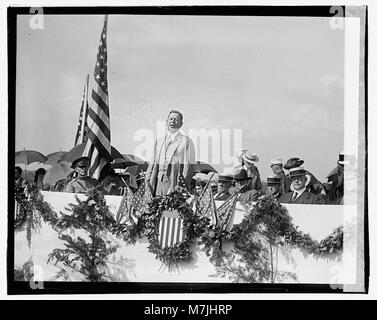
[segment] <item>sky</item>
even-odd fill
[[[183,132],[188,133],[201,129],[218,133],[223,147],[226,142],[224,132],[230,133],[231,140],[237,130],[242,132],[242,147],[259,155],[258,167],[263,180],[270,174],[269,159],[282,158],[284,162],[291,157],[299,157],[305,160],[304,167],[321,180],[335,167],[339,152],[343,150],[344,128],[344,30],[331,30],[328,18],[270,17],[170,16],[110,15],[108,21],[108,82],[112,145],[122,153],[134,153],[148,160],[148,155],[142,150],[150,152],[152,143],[158,127],[171,109],[180,110],[184,116]],[[16,121],[15,150],[29,149],[37,150],[45,154],[61,150],[67,151],[73,147],[86,74],[92,78],[104,16],[46,15],[43,30],[31,30],[29,23],[30,16],[18,17],[17,28]],[[229,165],[223,161],[216,161],[200,152],[197,147],[198,160],[210,161],[219,172]]]

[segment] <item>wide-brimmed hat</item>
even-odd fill
[[[302,160],[299,158],[291,158],[289,159],[288,159],[286,164],[284,165],[284,169],[289,170],[293,168],[296,168],[301,166],[304,162],[304,160]]]
[[[283,165],[283,163],[282,159],[278,158],[276,159],[272,159],[271,158],[270,163],[271,168],[273,165]]]
[[[224,173],[220,173],[222,174],[219,174],[218,179],[219,182],[229,182],[233,181],[233,175]]]
[[[349,165],[350,163],[349,159],[345,159],[348,157],[346,156],[345,155],[344,151],[342,151],[339,155],[339,160],[336,162],[340,165]]]
[[[72,162],[71,168],[75,168],[82,165],[88,165],[89,163],[89,158],[85,156],[81,156],[83,157],[80,157],[76,159]]]
[[[258,156],[254,153],[246,152],[242,157],[243,160],[249,163],[255,164],[254,163],[259,161],[259,160]]]
[[[299,176],[305,176],[307,174],[306,170],[302,167],[297,167],[289,169],[289,176],[292,178]]]
[[[273,176],[268,176],[267,179],[267,185],[270,186],[276,185],[280,185],[281,181],[281,178],[280,177],[276,175],[271,175]]]
[[[242,180],[246,180],[251,179],[251,178],[247,176],[247,173],[245,169],[241,169],[241,170],[235,173],[233,179],[238,181]]]

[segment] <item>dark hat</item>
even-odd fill
[[[296,168],[301,166],[304,162],[304,160],[302,160],[299,158],[290,158],[284,166],[284,169],[289,170],[293,168]]]
[[[340,165],[345,165],[346,163],[346,165],[350,164],[350,162],[347,156],[345,158],[345,154],[343,150],[339,155],[339,160],[336,162]]]
[[[251,179],[251,178],[247,176],[247,173],[245,169],[242,169],[234,175],[234,180],[242,180]]]
[[[229,182],[233,181],[233,176],[225,174],[219,174],[219,176],[218,181],[225,182]]]
[[[275,175],[267,177],[267,185],[270,186],[276,185],[280,185],[281,181],[281,178],[279,176]]]
[[[294,167],[296,168],[291,168],[289,171],[289,175],[291,178],[299,176],[303,176],[307,174],[306,170],[302,167]]]
[[[46,170],[43,168],[38,168],[35,173],[36,176],[40,174],[46,174]]]
[[[76,159],[72,162],[71,168],[76,168],[77,166],[84,165],[88,165],[89,163],[89,158],[85,156],[81,156],[83,157],[80,157]]]

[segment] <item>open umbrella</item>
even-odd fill
[[[130,161],[134,162],[136,164],[144,164],[146,161],[135,155],[131,154],[122,154],[123,158]]]
[[[22,174],[26,179],[27,183],[28,182],[32,181],[34,174],[30,171],[34,171],[38,168],[43,166],[43,163],[47,161],[47,157],[45,156],[41,153],[37,151],[33,150],[25,150],[24,148],[24,150],[16,152],[15,155],[15,165],[18,166],[23,169],[23,173]],[[32,169],[29,165],[31,164],[35,165]]]
[[[138,165],[137,164],[137,163],[128,158],[129,159],[120,158],[116,158],[118,159],[113,160],[110,165],[112,169],[124,169],[130,166]]]
[[[61,161],[69,162],[73,162],[76,159],[82,156],[85,148],[85,144],[83,143],[84,144],[79,144],[74,147],[66,154],[61,158]],[[119,151],[112,146],[111,149],[111,155],[112,159],[123,158]]]
[[[49,159],[41,153],[37,151],[31,150],[25,150],[24,148],[24,150],[16,152],[15,155],[15,163],[19,163],[27,165],[34,162],[41,162],[43,163],[47,161]]]
[[[60,161],[61,161],[62,157],[66,155],[69,152],[67,151],[63,151],[59,150],[61,151],[54,152],[47,155],[48,160],[45,162],[48,164],[54,165],[55,164]]]
[[[71,163],[65,162],[58,162],[47,171],[44,177],[43,182],[44,185],[47,184],[54,186],[56,182],[67,177],[73,170],[71,167]]]
[[[205,162],[201,161],[197,161],[197,164],[195,172],[203,173],[208,174],[210,172],[217,172],[211,165]]]

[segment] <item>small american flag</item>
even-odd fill
[[[88,128],[87,121],[88,110],[89,108],[87,96],[88,95],[88,91],[89,75],[87,75],[86,84],[85,82],[83,97],[80,112],[77,131],[76,135],[75,140],[74,146],[86,142]]]
[[[209,218],[211,224],[216,226],[217,224],[218,219],[217,218],[216,207],[213,194],[210,185],[210,180],[204,188],[201,194],[200,194],[196,203],[196,212],[198,215],[205,216]]]
[[[179,217],[179,213],[175,210],[170,210],[172,211],[167,211],[163,213],[160,220],[159,227],[159,242],[162,248],[174,246],[176,243],[180,243],[184,241],[185,235],[183,229],[183,219]]]
[[[218,225],[221,229],[226,230],[230,230],[230,221],[235,211],[238,194],[235,194],[220,206],[217,211],[218,221]]]
[[[187,185],[185,180],[182,174],[179,174],[178,181],[177,185],[183,189],[187,191]]]
[[[132,201],[132,205],[134,210],[134,214],[136,217],[140,217],[140,216],[144,211],[147,207],[148,203],[152,199],[152,195],[149,187],[146,183],[144,180],[136,192],[134,196]]]
[[[132,215],[132,204],[134,196],[132,192],[128,186],[126,186],[125,189],[124,194],[122,197],[121,202],[116,215],[116,219],[117,223],[121,224],[125,224],[131,226],[135,225],[135,221]]]

